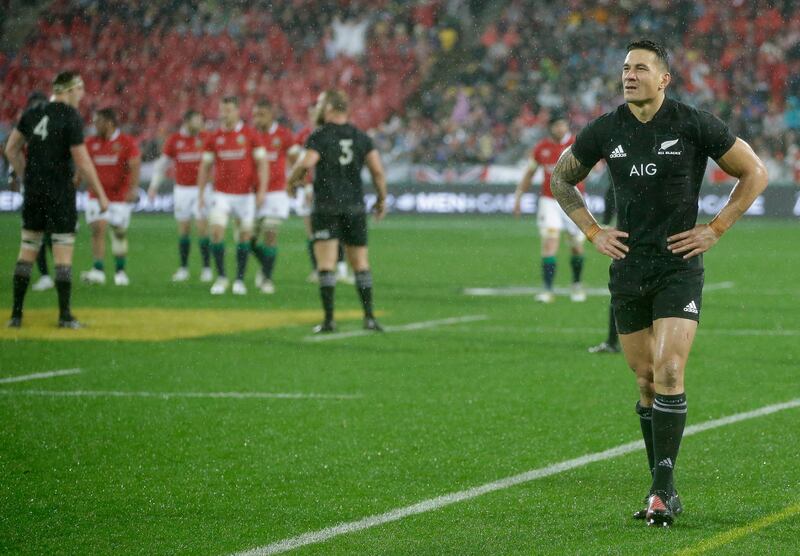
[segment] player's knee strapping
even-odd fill
[[[75,233],[55,233],[51,235],[51,240],[53,245],[66,246],[71,246],[75,244]]]
[[[14,271],[14,277],[17,278],[29,279],[32,273],[33,263],[25,261],[17,261]]]
[[[355,283],[357,288],[360,289],[372,288],[372,284],[373,285],[371,272],[370,270],[360,271],[355,273]]]
[[[127,254],[128,250],[128,243],[127,236],[123,234],[118,235],[115,231],[111,236],[111,248],[113,256],[123,256]]]
[[[21,233],[21,249],[38,252],[41,247],[43,239],[43,232],[33,231],[23,229]]]

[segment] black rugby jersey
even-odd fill
[[[365,206],[361,173],[367,154],[374,149],[371,138],[351,124],[340,124],[326,123],[314,131],[306,141],[306,147],[316,151],[321,155],[314,171],[314,212],[323,213],[342,213],[365,212]]]
[[[24,181],[26,194],[50,194],[57,195],[67,193],[75,193],[71,181],[75,172],[70,148],[84,143],[83,124],[79,113],[73,106],[59,102],[49,102],[29,109],[22,116],[17,126],[20,133],[26,138],[27,146],[26,167]]]
[[[571,151],[583,166],[592,167],[601,159],[605,160],[610,171],[616,199],[618,220],[617,228],[630,236],[624,241],[630,250],[623,262],[635,263],[642,257],[674,262],[683,266],[702,266],[701,256],[684,262],[682,255],[675,255],[667,250],[667,237],[693,228],[697,221],[699,193],[708,158],[718,159],[732,147],[736,139],[721,120],[711,114],[667,98],[650,122],[640,123],[625,104],[593,121],[579,133]]]

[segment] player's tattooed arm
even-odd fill
[[[551,179],[551,189],[554,196],[561,206],[565,213],[569,214],[575,210],[586,207],[584,200],[582,196],[576,187],[577,184],[587,177],[591,169],[581,164],[571,152],[571,147],[568,147],[561,155],[553,171]]]
[[[571,148],[567,148],[560,157],[554,169],[551,179],[551,189],[554,196],[566,214],[570,217],[586,236],[589,241],[593,243],[599,252],[616,260],[624,258],[629,248],[621,241],[628,237],[628,233],[611,228],[602,229],[588,209],[581,194],[576,185],[586,178],[591,169],[581,164],[571,152]]]

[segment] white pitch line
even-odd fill
[[[48,378],[78,374],[83,371],[77,367],[72,369],[68,369],[45,372],[10,377],[0,378],[0,384],[14,383],[32,380],[46,379]]]
[[[511,286],[507,287],[487,287],[465,288],[462,293],[469,296],[485,297],[494,296],[500,297],[515,296],[532,296],[545,291],[542,287]],[[735,286],[734,282],[727,282],[708,284],[704,286],[703,291],[708,292],[733,288]],[[600,288],[588,288],[584,291],[590,296],[610,296],[607,286]],[[568,295],[573,291],[569,288],[565,288],[557,287],[553,290],[556,295]]]
[[[450,325],[487,320],[488,315],[471,315],[473,316],[456,317],[437,320],[409,323],[404,325],[384,326],[384,332],[389,333],[420,330]],[[355,330],[346,332],[309,336],[303,339],[308,342],[321,342],[369,335],[373,335],[376,333],[368,330]]]
[[[460,502],[577,468],[596,462],[608,460],[640,450],[645,446],[641,440],[624,444],[599,452],[589,454],[536,469],[464,490],[451,493],[355,521],[342,523],[337,525],[275,542],[271,544],[236,553],[235,556],[263,556],[282,553],[305,546],[324,542],[338,536],[378,526],[411,516],[436,510]],[[704,422],[686,427],[684,436],[689,436],[727,425],[776,413],[781,411],[800,407],[800,398],[786,402],[762,407],[758,409]]]
[[[542,326],[524,327],[500,326],[489,326],[486,330],[499,331],[512,331],[517,333],[530,332],[544,334],[552,333],[561,334],[603,334],[607,332],[606,328],[592,327],[546,327]],[[777,337],[781,336],[788,337],[800,336],[800,330],[796,329],[717,329],[705,327],[699,327],[699,333],[703,335],[738,336],[758,336]]]
[[[0,395],[21,395],[51,397],[106,397],[129,398],[154,398],[166,400],[176,398],[237,399],[308,399],[331,400],[348,400],[362,398],[360,394],[333,394],[299,393],[243,392],[158,392],[136,391],[87,391],[83,390],[69,391],[29,390],[0,389]]]

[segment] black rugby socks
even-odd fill
[[[334,304],[334,296],[336,281],[336,276],[334,271],[319,271],[319,282],[320,294],[325,316],[325,322],[333,322]]]
[[[71,307],[72,265],[55,265],[55,285],[57,290],[59,307],[59,320],[72,320]]]
[[[32,271],[33,264],[29,262],[17,261],[13,276],[13,295],[12,318],[22,318],[24,300],[30,280]]]
[[[656,394],[652,410],[653,443],[655,468],[651,492],[661,491],[670,494],[673,489],[673,472],[686,422],[687,406],[685,393],[673,395]]]
[[[355,283],[363,308],[365,318],[374,318],[372,304],[372,276],[370,270],[360,271],[355,273]]]

